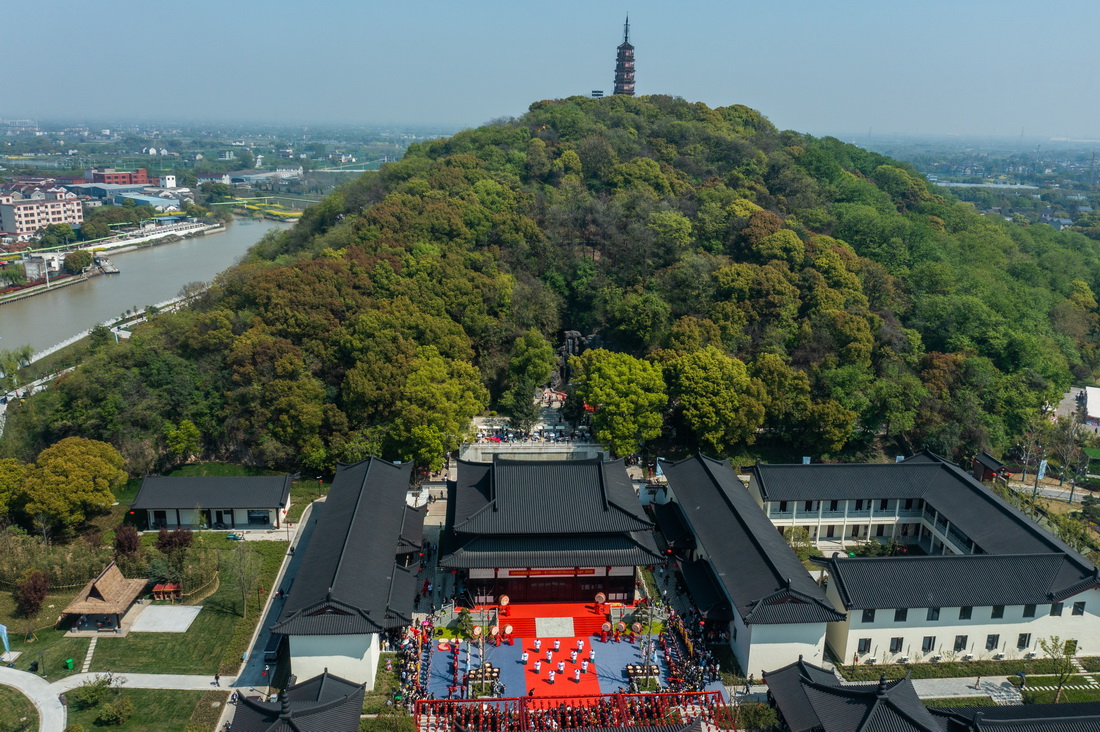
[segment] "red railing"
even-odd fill
[[[422,732],[450,732],[454,730],[483,730],[487,732],[526,732],[532,730],[553,730],[598,727],[623,727],[685,724],[701,717],[710,729],[735,730],[732,711],[719,691],[706,692],[687,692],[551,696],[418,701],[415,708],[416,726]]]

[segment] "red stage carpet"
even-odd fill
[[[599,634],[602,624],[607,620],[606,616],[596,612],[595,604],[569,603],[527,603],[506,606],[500,617],[501,626],[512,625],[514,637],[533,638],[537,635],[535,620],[539,618],[557,618],[572,617],[575,636],[586,637]],[[491,609],[496,606],[479,606],[479,609]]]
[[[526,690],[534,689],[534,696],[541,697],[545,696],[564,697],[574,694],[581,696],[600,695],[600,689],[595,665],[590,663],[588,673],[580,673],[580,683],[573,681],[574,670],[581,667],[581,661],[586,658],[590,640],[585,638],[585,652],[578,655],[576,664],[570,662],[569,651],[576,648],[578,638],[561,638],[561,650],[553,654],[553,660],[550,664],[546,662],[545,652],[552,647],[554,639],[543,639],[541,653],[535,651],[531,640],[524,639],[524,648],[531,656],[525,671]],[[565,674],[556,673],[554,684],[549,683],[548,671],[552,668],[556,671],[558,660],[565,661]],[[537,658],[542,660],[540,674],[534,674],[534,663]]]

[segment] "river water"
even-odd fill
[[[237,262],[267,231],[288,225],[270,221],[236,220],[223,232],[130,252],[108,255],[122,273],[118,275],[101,276],[51,292],[0,306],[0,349],[11,349],[29,344],[35,352],[48,348],[78,333],[136,307],[141,309],[176,297],[183,286],[196,281],[209,282],[219,273]]]

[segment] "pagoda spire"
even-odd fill
[[[614,82],[614,94],[633,96],[635,88],[634,48],[629,41],[629,14],[624,24],[624,42],[618,46]]]

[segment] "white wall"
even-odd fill
[[[861,659],[876,658],[881,663],[895,662],[907,655],[911,662],[927,662],[938,654],[943,660],[958,659],[969,653],[976,659],[989,659],[1000,653],[1006,658],[1020,658],[1031,652],[1043,655],[1039,645],[1041,639],[1057,636],[1063,640],[1077,640],[1077,655],[1100,655],[1100,589],[1093,589],[1064,600],[1061,616],[1050,616],[1051,604],[1037,604],[1034,618],[1023,617],[1024,606],[1005,606],[1003,619],[993,619],[990,606],[972,608],[971,620],[960,620],[958,607],[941,607],[939,621],[928,621],[926,608],[910,608],[904,622],[895,622],[895,609],[876,609],[874,622],[863,623],[863,610],[850,610],[847,621],[829,624],[828,643],[848,664],[853,661],[861,638],[871,638],[870,651],[859,655]],[[924,636],[935,636],[935,650],[927,655],[921,651]],[[966,651],[954,652],[955,638],[960,635],[967,636]],[[901,653],[890,653],[890,640],[895,637],[903,638]],[[986,650],[987,635],[1000,635],[997,649]],[[1030,643],[1026,649],[1017,648],[1020,633],[1031,634]],[[1073,616],[1073,603],[1084,601],[1084,615]],[[831,583],[828,597],[843,612]]]
[[[761,671],[772,671],[795,662],[801,657],[807,662],[817,665],[823,664],[826,633],[826,622],[798,624],[759,624],[751,626],[751,642],[747,663],[739,658],[746,674],[756,674],[759,679]]]
[[[380,656],[380,638],[374,634],[345,635],[289,636],[289,644],[292,672],[300,682],[325,672],[326,667],[330,673],[357,683],[365,683],[368,691],[373,690]]]

